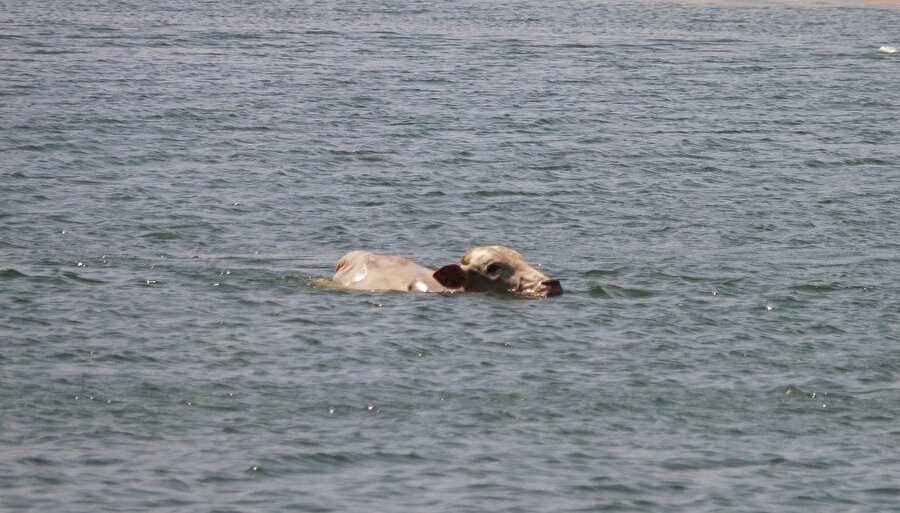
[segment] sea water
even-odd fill
[[[900,44],[900,7],[890,2],[493,1],[51,1],[0,4],[0,511],[221,511],[258,512],[891,511],[900,501],[900,56],[881,49]],[[487,295],[434,295],[333,290],[315,286],[345,251],[360,249],[399,254],[433,267],[458,260],[468,246],[494,243],[514,247],[541,271],[562,281],[566,295],[541,301]]]

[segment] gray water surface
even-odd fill
[[[546,2],[463,1],[459,2],[155,2],[0,2],[0,511],[575,512],[892,511],[900,499],[900,142],[900,55],[877,51],[900,42],[900,8],[886,3]],[[344,252],[359,248],[400,254],[432,267],[457,260],[470,244],[514,246],[545,273],[561,279],[567,294],[548,300],[518,300],[488,295],[431,295],[330,290],[314,286]]]

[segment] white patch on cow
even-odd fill
[[[420,281],[417,281],[412,284],[411,290],[413,289],[417,290],[421,292],[428,292],[428,287],[424,282]]]
[[[368,269],[367,266],[365,266],[357,272],[352,278],[351,281],[354,282],[359,282],[363,280],[367,277],[368,273]]]

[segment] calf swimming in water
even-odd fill
[[[353,251],[345,255],[338,261],[333,279],[334,284],[348,288],[374,291],[389,290],[451,293],[456,292],[499,292],[524,297],[546,297],[562,295],[563,290],[559,280],[549,278],[529,265],[519,253],[507,247],[494,245],[473,247],[466,251],[459,264],[448,264],[436,270],[431,270],[403,257],[377,254],[364,251]]]

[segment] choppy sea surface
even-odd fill
[[[426,1],[0,1],[0,511],[175,511],[260,512],[891,511],[900,503],[900,57],[900,7],[890,2]],[[432,267],[457,260],[468,246],[486,243],[508,244],[565,286],[565,296],[540,301],[487,295],[432,295],[331,290],[314,286],[346,250],[361,249],[400,254]]]

